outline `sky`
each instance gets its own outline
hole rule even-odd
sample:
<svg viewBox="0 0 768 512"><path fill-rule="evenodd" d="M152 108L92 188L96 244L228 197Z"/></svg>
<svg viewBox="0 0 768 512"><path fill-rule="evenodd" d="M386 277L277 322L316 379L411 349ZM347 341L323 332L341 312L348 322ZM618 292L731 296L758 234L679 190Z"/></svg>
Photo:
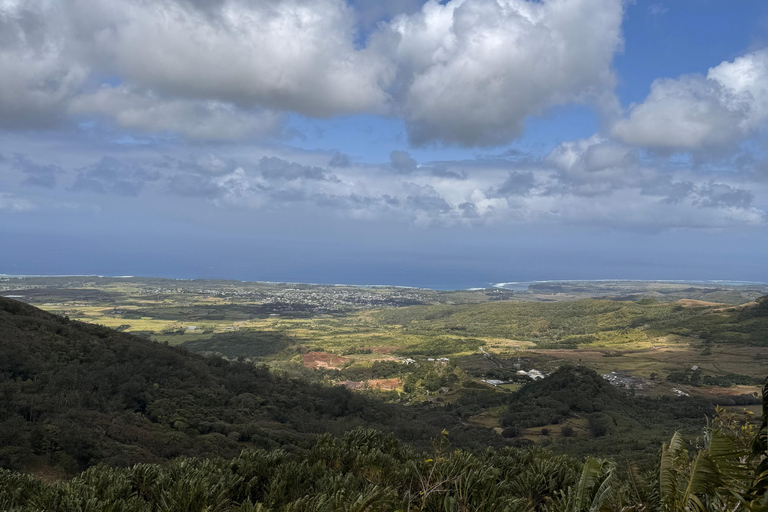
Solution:
<svg viewBox="0 0 768 512"><path fill-rule="evenodd" d="M557 279L643 279L768 281L768 153L768 3L749 0L391 0L0 0L0 274L85 274L420 286L444 289L478 287L500 282Z"/></svg>

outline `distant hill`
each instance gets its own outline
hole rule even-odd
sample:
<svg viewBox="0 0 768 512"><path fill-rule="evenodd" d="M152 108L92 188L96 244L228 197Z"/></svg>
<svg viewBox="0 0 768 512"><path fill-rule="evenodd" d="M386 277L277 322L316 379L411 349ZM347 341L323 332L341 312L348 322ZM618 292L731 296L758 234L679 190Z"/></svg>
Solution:
<svg viewBox="0 0 768 512"><path fill-rule="evenodd" d="M524 429L574 423L583 427L579 438L560 443L559 449L576 453L598 453L606 455L641 458L645 455L649 458L655 457L660 441L677 431L697 434L708 417L715 416L715 406L710 402L702 398L652 397L636 396L630 392L616 388L591 369L579 366L564 365L546 378L529 384L513 395L503 423L506 427L515 430L518 436Z"/></svg>
<svg viewBox="0 0 768 512"><path fill-rule="evenodd" d="M687 307L678 303L661 302L646 298L636 302L628 301L588 299L547 303L514 301L476 304L416 306L378 311L373 314L382 324L401 325L410 333L444 332L471 337L494 337L533 341L541 348L576 348L580 344L597 340L608 341L618 333L623 338L630 330L635 341L644 341L671 333L697 337L708 341L768 346L768 296L763 296L755 302L737 306L726 304L702 303L703 307Z"/></svg>
<svg viewBox="0 0 768 512"><path fill-rule="evenodd" d="M340 387L325 387L277 376L265 369L216 357L206 357L96 325L72 321L7 298L0 299L0 467L15 469L55 468L70 474L99 462L120 466L142 461L164 461L183 455L235 457L244 447L309 446L320 432L340 433L364 424L395 433L402 440L423 445L443 428L451 428L453 443L473 447L504 444L502 438L488 430L460 425L458 414L443 408L408 408L375 400Z"/></svg>

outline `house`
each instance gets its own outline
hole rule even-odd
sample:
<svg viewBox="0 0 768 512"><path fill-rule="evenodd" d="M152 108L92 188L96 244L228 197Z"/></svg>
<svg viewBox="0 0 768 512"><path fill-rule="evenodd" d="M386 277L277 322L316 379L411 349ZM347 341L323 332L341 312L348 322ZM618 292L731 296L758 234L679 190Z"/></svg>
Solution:
<svg viewBox="0 0 768 512"><path fill-rule="evenodd" d="M523 375L527 376L533 380L537 380L542 379L546 376L540 371L535 369L531 369L530 371L519 370L515 373L518 375Z"/></svg>

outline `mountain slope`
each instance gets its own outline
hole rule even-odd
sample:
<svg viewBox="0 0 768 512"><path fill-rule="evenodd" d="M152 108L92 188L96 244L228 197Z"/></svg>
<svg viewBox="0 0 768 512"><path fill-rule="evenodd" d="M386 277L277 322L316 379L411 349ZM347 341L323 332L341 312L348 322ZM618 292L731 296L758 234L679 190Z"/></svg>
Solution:
<svg viewBox="0 0 768 512"><path fill-rule="evenodd" d="M460 426L458 416L442 409L409 408L383 403L338 387L324 387L276 376L266 369L213 357L208 358L96 325L74 322L6 298L0 300L0 468L27 469L36 466L55 466L71 473L99 462L115 465L166 460L182 455L234 457L243 447L309 446L317 433L345 431L364 424L391 431L404 440L423 444L443 428L451 428L454 442L480 446L501 443L500 438L489 431Z"/></svg>

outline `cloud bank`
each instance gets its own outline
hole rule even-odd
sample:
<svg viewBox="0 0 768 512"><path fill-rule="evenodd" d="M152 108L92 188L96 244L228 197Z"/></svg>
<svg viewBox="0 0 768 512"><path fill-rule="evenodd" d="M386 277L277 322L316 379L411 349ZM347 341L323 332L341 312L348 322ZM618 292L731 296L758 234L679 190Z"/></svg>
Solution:
<svg viewBox="0 0 768 512"><path fill-rule="evenodd" d="M382 221L405 226L570 225L649 229L692 228L721 228L765 225L766 182L757 180L749 171L725 174L700 169L694 165L682 166L664 157L647 157L633 147L596 136L588 139L562 143L547 155L517 160L494 158L448 162L418 162L407 153L393 151L389 162L374 164L338 163L339 154L323 152L311 154L265 154L264 150L244 153L224 148L192 157L169 146L164 154L153 149L139 154L80 155L89 162L81 165L57 166L29 155L17 155L0 164L0 173L12 194L4 197L5 209L21 210L26 203L11 200L24 198L35 203L34 194L53 194L69 203L102 204L108 207L113 198L136 198L144 208L174 204L174 215L185 215L200 211L233 211L248 219L248 212L271 212L290 217L317 216L339 219Z"/></svg>

